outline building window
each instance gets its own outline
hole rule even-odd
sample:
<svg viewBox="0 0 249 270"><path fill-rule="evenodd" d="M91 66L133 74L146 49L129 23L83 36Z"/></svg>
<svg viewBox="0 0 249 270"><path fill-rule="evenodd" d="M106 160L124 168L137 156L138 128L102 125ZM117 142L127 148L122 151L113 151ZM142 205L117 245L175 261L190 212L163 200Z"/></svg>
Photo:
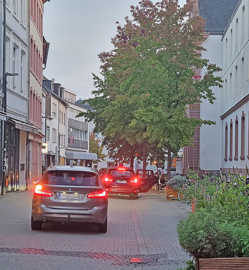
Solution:
<svg viewBox="0 0 249 270"><path fill-rule="evenodd" d="M25 22L25 2L26 1L22 0L20 2L20 16L22 24L26 23Z"/></svg>
<svg viewBox="0 0 249 270"><path fill-rule="evenodd" d="M238 160L238 119L236 116L235 127L235 153L234 160Z"/></svg>
<svg viewBox="0 0 249 270"><path fill-rule="evenodd" d="M46 141L49 142L50 138L50 128L48 125L46 128Z"/></svg>
<svg viewBox="0 0 249 270"><path fill-rule="evenodd" d="M52 103L52 117L55 118L56 118L57 112L57 104L56 103Z"/></svg>
<svg viewBox="0 0 249 270"><path fill-rule="evenodd" d="M23 50L21 53L21 58L20 73L20 88L22 93L24 90L24 84L25 78L24 78L25 62L25 53Z"/></svg>
<svg viewBox="0 0 249 270"><path fill-rule="evenodd" d="M241 123L241 154L240 159L243 160L245 159L245 116L244 112L242 112Z"/></svg>
<svg viewBox="0 0 249 270"><path fill-rule="evenodd" d="M233 123L231 119L230 128L230 149L229 160L232 161L233 155Z"/></svg>
<svg viewBox="0 0 249 270"><path fill-rule="evenodd" d="M57 142L57 131L54 127L52 130L52 142L55 143Z"/></svg>
<svg viewBox="0 0 249 270"><path fill-rule="evenodd" d="M17 0L13 0L13 11L16 16L17 14Z"/></svg>
<svg viewBox="0 0 249 270"><path fill-rule="evenodd" d="M16 45L13 46L12 59L12 73L16 73L17 61L17 57L18 49ZM16 87L16 79L15 77L17 76L13 76L12 81L12 85L14 90Z"/></svg>
<svg viewBox="0 0 249 270"><path fill-rule="evenodd" d="M228 126L226 123L225 132L225 156L224 160L227 161L228 159Z"/></svg>

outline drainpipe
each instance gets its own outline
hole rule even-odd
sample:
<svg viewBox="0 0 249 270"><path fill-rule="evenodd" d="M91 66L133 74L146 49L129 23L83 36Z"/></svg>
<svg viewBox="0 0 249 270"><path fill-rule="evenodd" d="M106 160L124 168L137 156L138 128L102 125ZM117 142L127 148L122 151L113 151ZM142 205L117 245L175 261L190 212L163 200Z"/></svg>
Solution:
<svg viewBox="0 0 249 270"><path fill-rule="evenodd" d="M2 105L2 111L6 113L6 94L7 96L6 89L6 79L7 79L5 75L6 71L6 0L3 0L3 64L2 83L2 90L3 94ZM4 195L5 191L5 163L6 150L5 135L5 120L2 120L1 131L2 132L1 137L1 142L2 150L0 154L1 154L1 174L2 178L1 195Z"/></svg>

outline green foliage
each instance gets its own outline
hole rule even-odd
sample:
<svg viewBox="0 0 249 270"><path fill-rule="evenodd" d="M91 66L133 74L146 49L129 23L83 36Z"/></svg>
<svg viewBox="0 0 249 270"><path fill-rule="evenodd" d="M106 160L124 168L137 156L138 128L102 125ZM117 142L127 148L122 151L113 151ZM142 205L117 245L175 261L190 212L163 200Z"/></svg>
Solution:
<svg viewBox="0 0 249 270"><path fill-rule="evenodd" d="M190 260L186 262L187 266L183 269L178 269L181 270L196 270L195 263L194 261Z"/></svg>
<svg viewBox="0 0 249 270"><path fill-rule="evenodd" d="M89 151L92 153L96 153L97 155L99 160L103 160L105 157L105 155L103 153L103 147L100 141L101 140L98 140L95 134L91 134L90 136L89 145Z"/></svg>
<svg viewBox="0 0 249 270"><path fill-rule="evenodd" d="M205 39L203 32L204 21L199 17L192 18L188 15L192 7L188 5L181 7L172 1L163 0L155 4L150 1L142 0L137 7L131 6L132 20L127 17L123 27L118 23L117 34L112 41L114 48L111 52L106 52L99 55L101 62L101 77L94 75L95 91L93 91L94 97L86 101L94 109L83 114L87 119L95 123L95 131L100 132L103 136L114 140L116 148L112 145L116 152L120 146L120 140L126 140L131 147L137 145L147 148L147 147L175 153L183 146L191 144L195 128L203 124L214 124L210 121L190 118L186 117L186 105L198 102L202 99L206 99L212 104L215 98L211 87L221 86L221 79L214 74L220 70L217 66L210 64L207 59L201 59L201 53L204 49L200 45ZM196 70L206 69L206 75L198 81L192 79ZM150 153L148 149L143 151L143 156Z"/></svg>
<svg viewBox="0 0 249 270"><path fill-rule="evenodd" d="M197 198L197 210L186 219L180 222L178 226L178 234L180 243L184 249L197 258L225 257L244 256L249 256L249 226L248 222L249 218L249 185L246 184L245 178L237 176L231 176L229 182L221 182L221 179L212 179L212 181L207 177L203 179L197 177L185 190L184 196L189 196L188 199Z"/></svg>
<svg viewBox="0 0 249 270"><path fill-rule="evenodd" d="M219 216L219 213L214 210L203 208L192 214L185 220L181 221L178 226L178 235L181 246L196 258L205 258L228 257L233 257L248 256L249 237L249 229L248 225L238 226L237 222L229 223Z"/></svg>

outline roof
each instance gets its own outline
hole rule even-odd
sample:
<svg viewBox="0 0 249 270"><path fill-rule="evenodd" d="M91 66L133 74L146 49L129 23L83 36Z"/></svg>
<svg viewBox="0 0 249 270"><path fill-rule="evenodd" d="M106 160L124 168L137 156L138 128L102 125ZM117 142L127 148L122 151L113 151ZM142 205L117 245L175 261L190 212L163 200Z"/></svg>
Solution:
<svg viewBox="0 0 249 270"><path fill-rule="evenodd" d="M93 110L91 106L86 102L85 101L80 99L81 100L77 100L75 104L80 107L86 109L88 112L88 110L91 111Z"/></svg>
<svg viewBox="0 0 249 270"><path fill-rule="evenodd" d="M47 171L74 171L91 172L96 173L96 172L93 168L89 167L77 166L55 166L48 168Z"/></svg>
<svg viewBox="0 0 249 270"><path fill-rule="evenodd" d="M203 17L206 23L206 31L210 34L223 34L224 31L234 11L241 0L198 0L199 2L199 13L201 17Z"/></svg>

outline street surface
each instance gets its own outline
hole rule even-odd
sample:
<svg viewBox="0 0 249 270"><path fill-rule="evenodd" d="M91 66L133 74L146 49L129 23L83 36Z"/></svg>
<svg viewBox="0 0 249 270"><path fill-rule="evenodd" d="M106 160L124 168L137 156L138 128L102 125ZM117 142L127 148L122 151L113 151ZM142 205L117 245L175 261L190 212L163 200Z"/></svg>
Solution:
<svg viewBox="0 0 249 270"><path fill-rule="evenodd" d="M178 222L188 214L188 210L185 205L177 201L165 201L163 195L153 194L145 194L137 200L132 200L121 198L109 198L109 225L107 234L99 234L94 226L75 226L46 224L41 232L31 231L30 227L31 193L10 193L0 198L0 270L97 270L128 269L162 270L175 270L183 266L188 257L178 244L176 228Z"/></svg>

